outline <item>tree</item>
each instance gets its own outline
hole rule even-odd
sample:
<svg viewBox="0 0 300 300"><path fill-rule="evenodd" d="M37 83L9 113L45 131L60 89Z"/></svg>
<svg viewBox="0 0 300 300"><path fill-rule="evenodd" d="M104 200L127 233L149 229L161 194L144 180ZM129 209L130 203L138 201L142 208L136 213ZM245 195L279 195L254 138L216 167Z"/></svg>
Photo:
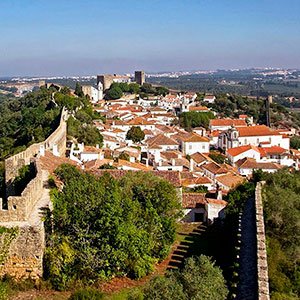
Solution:
<svg viewBox="0 0 300 300"><path fill-rule="evenodd" d="M153 300L161 300L159 299L168 300L178 299L185 300L223 300L227 299L228 291L222 272L219 267L215 266L208 256L202 255L198 257L190 257L185 260L183 269L167 273L165 277L157 276L150 280L142 291L142 295L138 294L134 296L130 295L127 300L134 300L142 299Z"/></svg>
<svg viewBox="0 0 300 300"><path fill-rule="evenodd" d="M128 154L124 152L122 152L119 156L118 158L122 160L125 160L129 161L130 159L130 158L129 154Z"/></svg>
<svg viewBox="0 0 300 300"><path fill-rule="evenodd" d="M138 143L136 142L141 142L145 137L145 133L143 132L139 126L134 126L129 129L126 135L126 139L132 140L133 142Z"/></svg>
<svg viewBox="0 0 300 300"><path fill-rule="evenodd" d="M129 87L128 83L119 83L119 86L123 93L124 92L129 92Z"/></svg>
<svg viewBox="0 0 300 300"><path fill-rule="evenodd" d="M135 94L139 92L140 90L140 86L136 83L130 83L129 86L129 92L133 94Z"/></svg>
<svg viewBox="0 0 300 300"><path fill-rule="evenodd" d="M169 91L166 87L160 86L155 88L156 92L154 92L158 95L161 95L166 96L169 92Z"/></svg>
<svg viewBox="0 0 300 300"><path fill-rule="evenodd" d="M60 90L60 93L66 95L70 95L71 91L69 87L65 86Z"/></svg>
<svg viewBox="0 0 300 300"><path fill-rule="evenodd" d="M84 94L81 87L78 82L76 83L75 92L73 93L79 97L84 97Z"/></svg>
<svg viewBox="0 0 300 300"><path fill-rule="evenodd" d="M152 86L150 83L144 83L141 88L141 91L144 93L150 94L154 94L155 92L154 88Z"/></svg>
<svg viewBox="0 0 300 300"><path fill-rule="evenodd" d="M122 90L118 87L113 87L109 89L107 93L108 97L111 99L117 99L121 98L123 94Z"/></svg>
<svg viewBox="0 0 300 300"><path fill-rule="evenodd" d="M57 289L65 289L75 280L79 279L84 282L90 282L94 280L126 275L135 278L140 278L153 270L154 263L166 257L175 238L176 228L176 220L180 215L181 207L176 191L172 185L166 181L149 173L136 173L130 172L120 180L116 180L106 172L102 177L98 178L73 166L64 164L55 171L57 177L63 184L63 191L53 191L52 195L53 205L53 210L47 214L45 225L47 232L47 246L45 258L45 275Z"/></svg>

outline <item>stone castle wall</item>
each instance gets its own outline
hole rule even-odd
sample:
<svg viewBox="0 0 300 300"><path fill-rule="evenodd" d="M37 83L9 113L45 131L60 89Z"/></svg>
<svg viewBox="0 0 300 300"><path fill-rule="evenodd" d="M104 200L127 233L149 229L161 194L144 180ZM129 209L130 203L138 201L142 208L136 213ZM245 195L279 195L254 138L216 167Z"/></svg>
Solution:
<svg viewBox="0 0 300 300"><path fill-rule="evenodd" d="M6 184L10 184L15 177L18 176L18 170L24 166L30 164L31 160L39 154L41 147L44 147L45 150L52 151L57 147L57 150L60 155L63 156L65 155L66 147L66 124L65 120L67 119L67 112L63 107L61 115L60 123L57 129L43 142L34 144L29 147L24 151L17 154L5 160L5 176Z"/></svg>
<svg viewBox="0 0 300 300"><path fill-rule="evenodd" d="M36 176L30 181L21 194L21 196L9 196L7 200L8 205L7 209L3 209L2 204L2 200L0 197L0 222L26 222L29 217L33 207L43 192L43 183L42 172L39 161L38 159L34 158L33 161L36 171Z"/></svg>
<svg viewBox="0 0 300 300"><path fill-rule="evenodd" d="M6 274L13 277L17 280L24 280L30 278L34 280L37 280L42 277L43 273L43 257L45 246L45 235L43 223L39 226L30 226L28 225L19 227L19 231L17 236L12 242L10 246L9 251L4 263L0 267L0 277L4 276ZM1 245L1 239L0 242Z"/></svg>
<svg viewBox="0 0 300 300"><path fill-rule="evenodd" d="M266 239L265 234L264 220L261 191L264 182L258 182L256 187L255 196L256 220L256 225L257 247L257 260L258 282L258 300L270 300L269 289L268 265L267 262Z"/></svg>
<svg viewBox="0 0 300 300"><path fill-rule="evenodd" d="M2 208L2 199L0 199L0 225L9 228L18 226L19 230L17 237L13 240L6 258L0 267L0 277L6 274L20 280L29 278L36 280L42 277L43 271L43 256L45 245L45 235L43 222L39 219L38 223L31 223L30 218L32 212L37 210L37 203L43 196L45 175L43 179L43 171L40 165L39 156L43 154L44 150L52 151L54 155L65 156L66 146L66 127L67 111L63 109L61 115L60 123L57 129L43 142L32 145L24 151L9 158L5 161L5 173L7 186L9 186L17 175L20 168L33 162L36 170L36 176L27 185L20 196L13 196L8 194L7 204L8 204L7 210ZM0 251L3 247L4 235L0 235Z"/></svg>

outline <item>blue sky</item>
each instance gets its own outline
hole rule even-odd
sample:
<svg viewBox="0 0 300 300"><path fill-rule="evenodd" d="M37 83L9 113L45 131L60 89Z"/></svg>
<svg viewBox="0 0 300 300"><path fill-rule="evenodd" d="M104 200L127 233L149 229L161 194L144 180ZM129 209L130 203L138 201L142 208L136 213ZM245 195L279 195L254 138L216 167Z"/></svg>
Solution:
<svg viewBox="0 0 300 300"><path fill-rule="evenodd" d="M51 75L85 75L116 72L131 72L137 69L143 69L149 72L185 70L199 70L223 68L265 67L272 66L277 67L300 68L300 0L141 0L47 0L0 0L0 76Z"/></svg>

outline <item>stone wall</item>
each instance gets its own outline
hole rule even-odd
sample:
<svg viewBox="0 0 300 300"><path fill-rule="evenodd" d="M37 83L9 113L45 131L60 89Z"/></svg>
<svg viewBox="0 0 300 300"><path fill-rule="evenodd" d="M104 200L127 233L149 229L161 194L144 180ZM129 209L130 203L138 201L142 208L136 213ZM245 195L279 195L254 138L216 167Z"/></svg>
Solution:
<svg viewBox="0 0 300 300"><path fill-rule="evenodd" d="M36 157L32 159L36 170L36 176L30 181L21 194L21 196L9 196L7 200L7 209L3 209L2 204L2 200L0 197L0 222L26 222L30 215L33 207L43 192L43 183L42 172L39 161Z"/></svg>
<svg viewBox="0 0 300 300"><path fill-rule="evenodd" d="M262 187L265 182L258 182L256 187L255 196L256 220L257 247L257 260L258 282L258 300L270 300L269 289L268 265L267 263L266 240L265 234L264 219L262 201L261 191Z"/></svg>
<svg viewBox="0 0 300 300"><path fill-rule="evenodd" d="M41 226L37 226L33 227L28 225L19 227L19 231L17 236L11 243L7 257L5 261L0 268L0 276L7 274L13 277L18 280L24 280L30 278L34 280L37 280L42 277L43 271L43 256L45 245L45 236L43 223ZM0 236L0 245L2 241L3 236Z"/></svg>
<svg viewBox="0 0 300 300"><path fill-rule="evenodd" d="M35 215L39 208L40 200L44 201L43 196L46 192L43 181L47 180L47 174L41 168L39 156L44 154L45 150L51 151L55 155L64 157L66 149L66 120L68 116L66 110L62 109L60 123L57 129L43 142L32 145L24 151L9 158L5 161L5 175L7 188L9 187L17 175L20 168L33 162L36 170L36 176L30 181L21 194L21 196L14 196L8 193L7 203L8 205L7 209L3 209L2 204L2 199L0 199L0 225L8 228L17 226L19 230L17 237L13 240L6 258L0 267L0 277L6 274L19 280L23 280L29 278L36 280L42 277L43 271L43 256L45 245L45 235L43 222L40 219L39 215ZM0 235L0 246L3 250L4 235ZM37 218L37 223L36 221L33 216Z"/></svg>
<svg viewBox="0 0 300 300"><path fill-rule="evenodd" d="M10 191L9 187L12 181L18 174L18 170L24 166L27 165L31 162L32 158L37 156L40 152L41 146L44 150L53 151L57 151L59 155L64 156L66 149L66 124L65 120L67 119L68 114L65 108L63 108L61 114L60 123L57 129L43 142L34 144L29 147L24 151L17 154L5 160L5 177L6 183L8 187L8 196L12 194Z"/></svg>

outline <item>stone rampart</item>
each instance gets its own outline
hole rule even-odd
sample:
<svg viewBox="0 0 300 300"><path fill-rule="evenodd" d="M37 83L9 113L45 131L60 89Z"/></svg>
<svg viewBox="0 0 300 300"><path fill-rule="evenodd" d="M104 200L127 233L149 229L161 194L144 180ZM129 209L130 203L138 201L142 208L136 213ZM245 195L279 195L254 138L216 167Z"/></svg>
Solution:
<svg viewBox="0 0 300 300"><path fill-rule="evenodd" d="M3 210L2 199L0 199L0 225L8 228L15 227L19 228L17 236L11 243L6 257L0 268L0 277L6 274L20 280L29 278L36 280L42 277L43 271L43 256L45 245L45 235L43 222L41 221L39 213L41 202L44 204L48 203L49 192L44 186L44 182L47 181L48 173L41 169L39 157L44 154L45 150L51 151L55 155L64 157L66 149L66 127L67 111L62 108L60 123L57 129L43 142L32 145L24 151L9 158L5 161L5 174L7 187L12 183L14 178L18 175L18 170L25 165L33 163L36 170L36 176L28 184L19 197L8 193L7 204L7 208ZM5 236L3 233L0 237L0 251L5 247Z"/></svg>
<svg viewBox="0 0 300 300"><path fill-rule="evenodd" d="M57 129L43 142L34 144L29 147L24 151L17 154L5 160L5 179L8 186L8 197L11 193L9 191L9 186L12 181L18 174L18 170L24 166L29 164L31 162L32 158L37 156L40 152L41 146L45 150L53 152L58 152L56 153L64 157L66 149L66 124L65 119L66 121L68 115L67 110L63 107L61 114L60 123Z"/></svg>
<svg viewBox="0 0 300 300"><path fill-rule="evenodd" d="M35 204L43 193L43 183L42 172L39 160L36 158L32 159L36 170L36 176L30 181L21 194L21 196L9 196L7 200L7 209L3 209L2 199L0 197L0 222L26 222L28 219Z"/></svg>
<svg viewBox="0 0 300 300"><path fill-rule="evenodd" d="M262 187L265 182L258 182L256 187L255 196L256 220L256 225L257 247L257 260L258 282L258 300L270 300L269 289L268 265L267 262L266 239L265 234L264 219L262 201L261 191Z"/></svg>
<svg viewBox="0 0 300 300"><path fill-rule="evenodd" d="M34 280L37 280L42 277L43 271L43 257L45 245L45 235L43 223L39 226L20 226L17 237L13 240L10 246L5 262L3 262L0 268L0 276L2 277L6 274L13 277L17 280L24 280L30 278ZM0 245L3 240L3 236L0 236Z"/></svg>

